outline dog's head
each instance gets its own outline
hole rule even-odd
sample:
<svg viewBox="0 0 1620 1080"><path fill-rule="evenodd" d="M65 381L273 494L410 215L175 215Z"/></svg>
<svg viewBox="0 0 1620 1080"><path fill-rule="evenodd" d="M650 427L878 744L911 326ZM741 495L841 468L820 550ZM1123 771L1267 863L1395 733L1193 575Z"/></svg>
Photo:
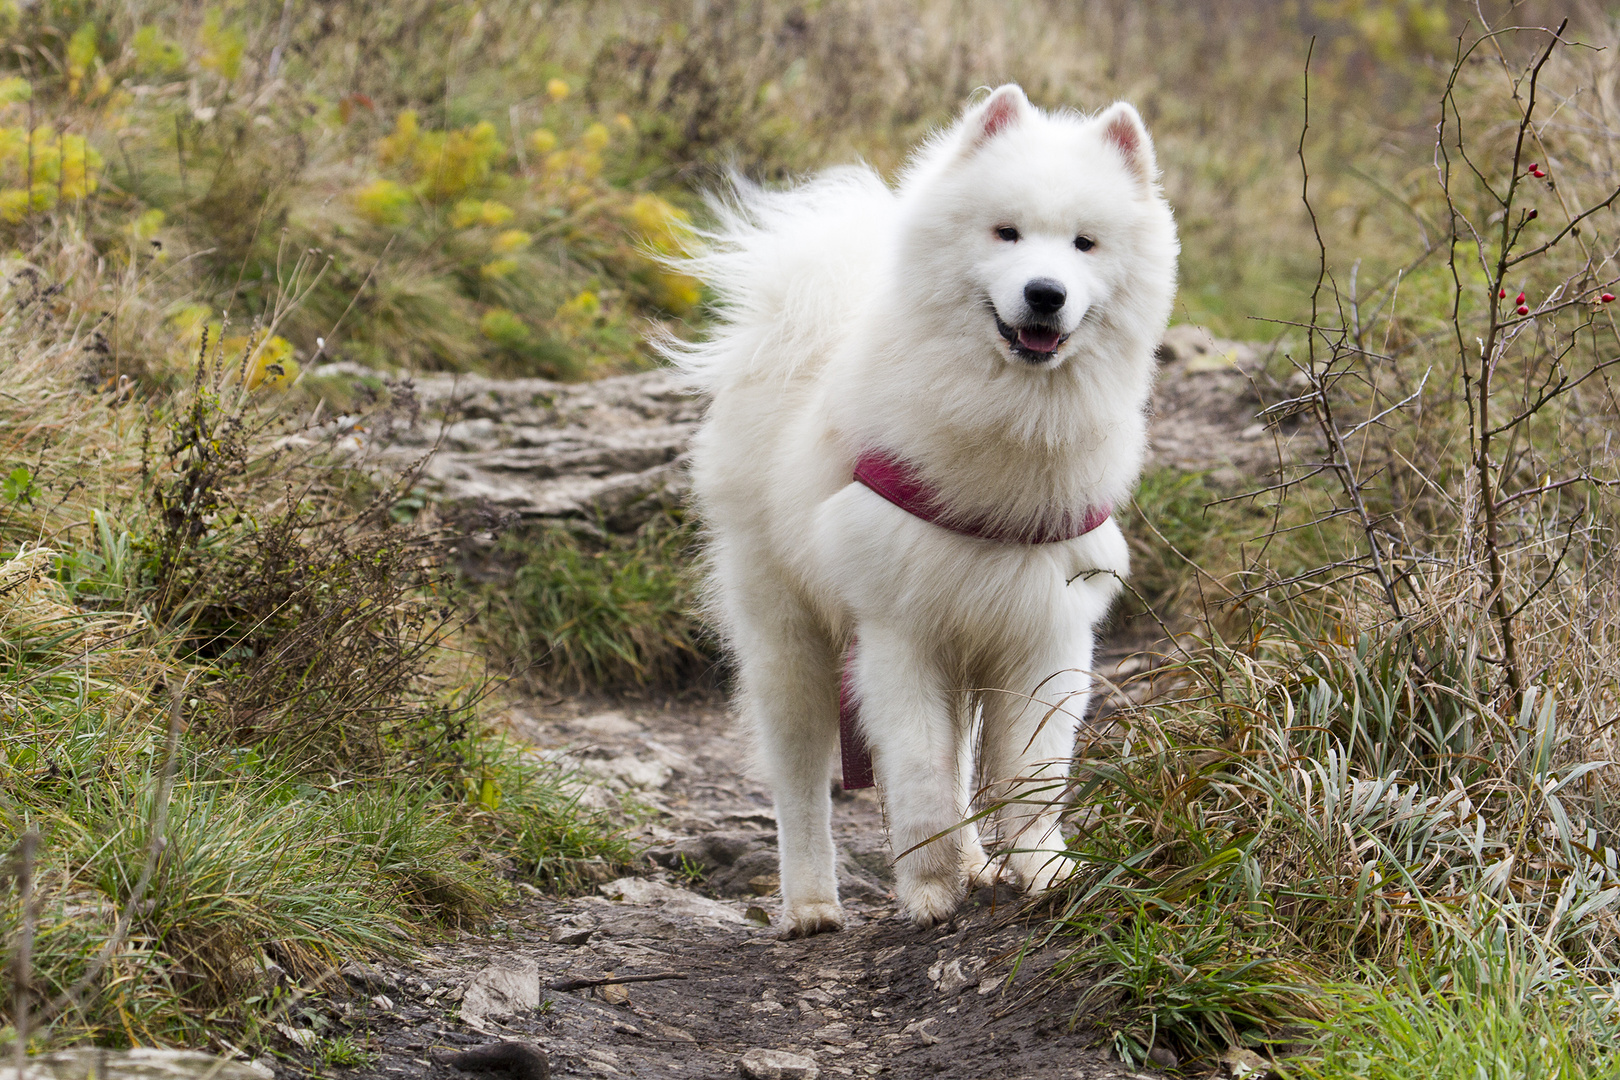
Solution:
<svg viewBox="0 0 1620 1080"><path fill-rule="evenodd" d="M1046 114L1034 108L1019 87L1007 84L974 107L917 162L907 183L918 191L904 227L916 303L953 307L959 333L980 339L1013 365L1052 370L1077 354L1098 349L1109 335L1151 336L1155 343L1169 312L1178 246L1170 213L1159 192L1153 145L1140 117L1131 105L1119 102L1090 119L1069 113Z"/></svg>

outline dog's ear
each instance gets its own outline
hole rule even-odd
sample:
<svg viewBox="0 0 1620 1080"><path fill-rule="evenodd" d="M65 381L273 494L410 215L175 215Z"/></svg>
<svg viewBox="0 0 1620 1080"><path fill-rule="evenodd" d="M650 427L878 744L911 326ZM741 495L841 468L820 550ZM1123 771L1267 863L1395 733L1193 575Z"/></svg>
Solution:
<svg viewBox="0 0 1620 1080"><path fill-rule="evenodd" d="M1025 94L1018 85L1009 83L997 88L983 104L969 114L965 120L966 146L969 151L976 149L999 133L1020 123L1032 108Z"/></svg>
<svg viewBox="0 0 1620 1080"><path fill-rule="evenodd" d="M1148 187L1158 178L1153 146L1144 124L1136 109L1127 102L1116 102L1098 117L1105 143L1120 153L1127 168L1143 187Z"/></svg>

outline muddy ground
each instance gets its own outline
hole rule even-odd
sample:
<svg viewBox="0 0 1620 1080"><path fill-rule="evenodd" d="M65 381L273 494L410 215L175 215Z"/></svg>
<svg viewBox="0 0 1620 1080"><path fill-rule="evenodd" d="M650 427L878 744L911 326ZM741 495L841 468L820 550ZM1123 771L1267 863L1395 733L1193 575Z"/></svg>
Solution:
<svg viewBox="0 0 1620 1080"><path fill-rule="evenodd" d="M1099 1048L1097 1033L1068 1025L1073 996L1059 993L1027 1000L1060 950L1035 943L1019 897L1004 887L975 894L953 924L919 932L897 917L880 808L872 790L840 794L833 805L848 926L841 932L789 942L759 919L777 917L775 823L767 790L747 774L745 746L721 701L664 702L531 703L511 715L513 729L544 753L567 754L598 782L588 797L629 796L649 812L637 829L649 845L650 873L626 882L604 882L596 895L558 901L530 890L491 931L432 947L414 964L347 971L358 993L326 1018L325 1037L347 1032L381 1052L368 1066L319 1068L294 1044L315 1017L288 1017L290 1059L276 1062L278 1073L379 1078L472 1076L442 1062L443 1054L503 1039L527 1040L547 1051L553 1077L725 1078L751 1075L750 1051L777 1050L811 1060L819 1075L1064 1080L1142 1076ZM611 977L671 977L572 990L540 989L538 1003L522 1000L526 987Z"/></svg>

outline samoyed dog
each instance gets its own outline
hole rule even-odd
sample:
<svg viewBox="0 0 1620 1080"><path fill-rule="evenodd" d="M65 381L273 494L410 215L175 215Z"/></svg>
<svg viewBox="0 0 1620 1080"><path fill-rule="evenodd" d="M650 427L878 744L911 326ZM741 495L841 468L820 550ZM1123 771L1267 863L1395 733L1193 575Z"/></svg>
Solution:
<svg viewBox="0 0 1620 1080"><path fill-rule="evenodd" d="M1121 102L1092 117L1035 109L1017 85L1001 86L920 148L893 189L868 167L834 170L789 191L767 192L742 183L717 205L722 222L687 267L717 294L717 327L704 342L669 347L678 365L711 400L692 452L693 493L707 530L710 601L736 660L740 711L753 731L777 809L785 933L797 937L842 927L830 825L830 784L840 758L846 787L878 783L886 813L900 905L919 927L950 919L972 879L1001 875L1036 891L1050 886L1066 867L1055 807L1088 698L1094 633L1128 568L1128 546L1110 511L1128 499L1143 460L1154 354L1171 310L1178 245L1170 209L1159 193L1153 145L1136 110ZM960 827L975 798L991 807L999 857L990 865L975 829Z"/></svg>

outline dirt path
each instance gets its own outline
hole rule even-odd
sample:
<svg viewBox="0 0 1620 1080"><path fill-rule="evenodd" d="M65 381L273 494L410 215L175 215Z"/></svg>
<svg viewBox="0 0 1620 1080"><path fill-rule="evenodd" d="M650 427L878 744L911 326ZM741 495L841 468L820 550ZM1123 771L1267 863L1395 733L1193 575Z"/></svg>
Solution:
<svg viewBox="0 0 1620 1080"><path fill-rule="evenodd" d="M561 901L530 894L492 933L436 947L408 968L350 972L351 983L374 982L348 1010L343 1026L369 1034L383 1052L374 1064L346 1075L467 1077L436 1059L444 1053L509 1037L544 1047L556 1077L666 1077L809 1076L793 1059L752 1053L777 1050L811 1061L819 1075L1070 1080L1139 1076L1064 1028L1061 1001L1009 1010L1056 953L1031 955L1013 979L1007 975L1029 934L1014 921L1015 897L981 889L953 925L920 932L896 917L879 805L870 790L839 797L833 806L842 888L850 921L845 931L789 943L754 918L777 914L775 824L767 791L744 772L745 748L721 704L655 706L630 702L594 709L572 704L516 712L513 727L546 753L566 753L602 782L591 797L627 790L652 811L641 827L662 870L648 877L604 884L599 895ZM682 975L606 988L541 989L565 981L609 976Z"/></svg>
<svg viewBox="0 0 1620 1080"><path fill-rule="evenodd" d="M777 916L775 823L766 789L746 774L746 749L721 704L623 702L533 704L513 712L512 728L541 752L568 756L600 781L590 797L605 807L627 792L649 809L639 825L658 873L604 886L597 895L559 902L533 892L488 934L437 947L410 968L349 973L365 990L332 1030L382 1047L381 1058L357 1071L327 1067L324 1073L372 1078L465 1076L437 1060L444 1052L510 1038L544 1047L557 1077L869 1076L1069 1080L1137 1076L1067 1029L1064 1001L1017 1005L1057 953L1031 955L1007 978L1029 933L1016 922L1017 897L980 892L953 925L921 933L896 918L879 805L869 790L836 800L834 820L849 927L840 933L786 943L757 918ZM427 411L376 439L380 463L415 461L426 445L440 445L427 478L443 498L476 501L534 521L590 516L627 531L682 489L681 453L702 409L656 372L577 387L527 380L424 377L414 390ZM1195 327L1175 327L1165 337L1152 436L1155 461L1236 485L1264 472L1279 449L1254 418L1263 376L1262 348L1217 340ZM681 975L596 988L544 989L611 976ZM809 1060L776 1069L749 1056L762 1049ZM1151 644L1114 637L1109 662Z"/></svg>

